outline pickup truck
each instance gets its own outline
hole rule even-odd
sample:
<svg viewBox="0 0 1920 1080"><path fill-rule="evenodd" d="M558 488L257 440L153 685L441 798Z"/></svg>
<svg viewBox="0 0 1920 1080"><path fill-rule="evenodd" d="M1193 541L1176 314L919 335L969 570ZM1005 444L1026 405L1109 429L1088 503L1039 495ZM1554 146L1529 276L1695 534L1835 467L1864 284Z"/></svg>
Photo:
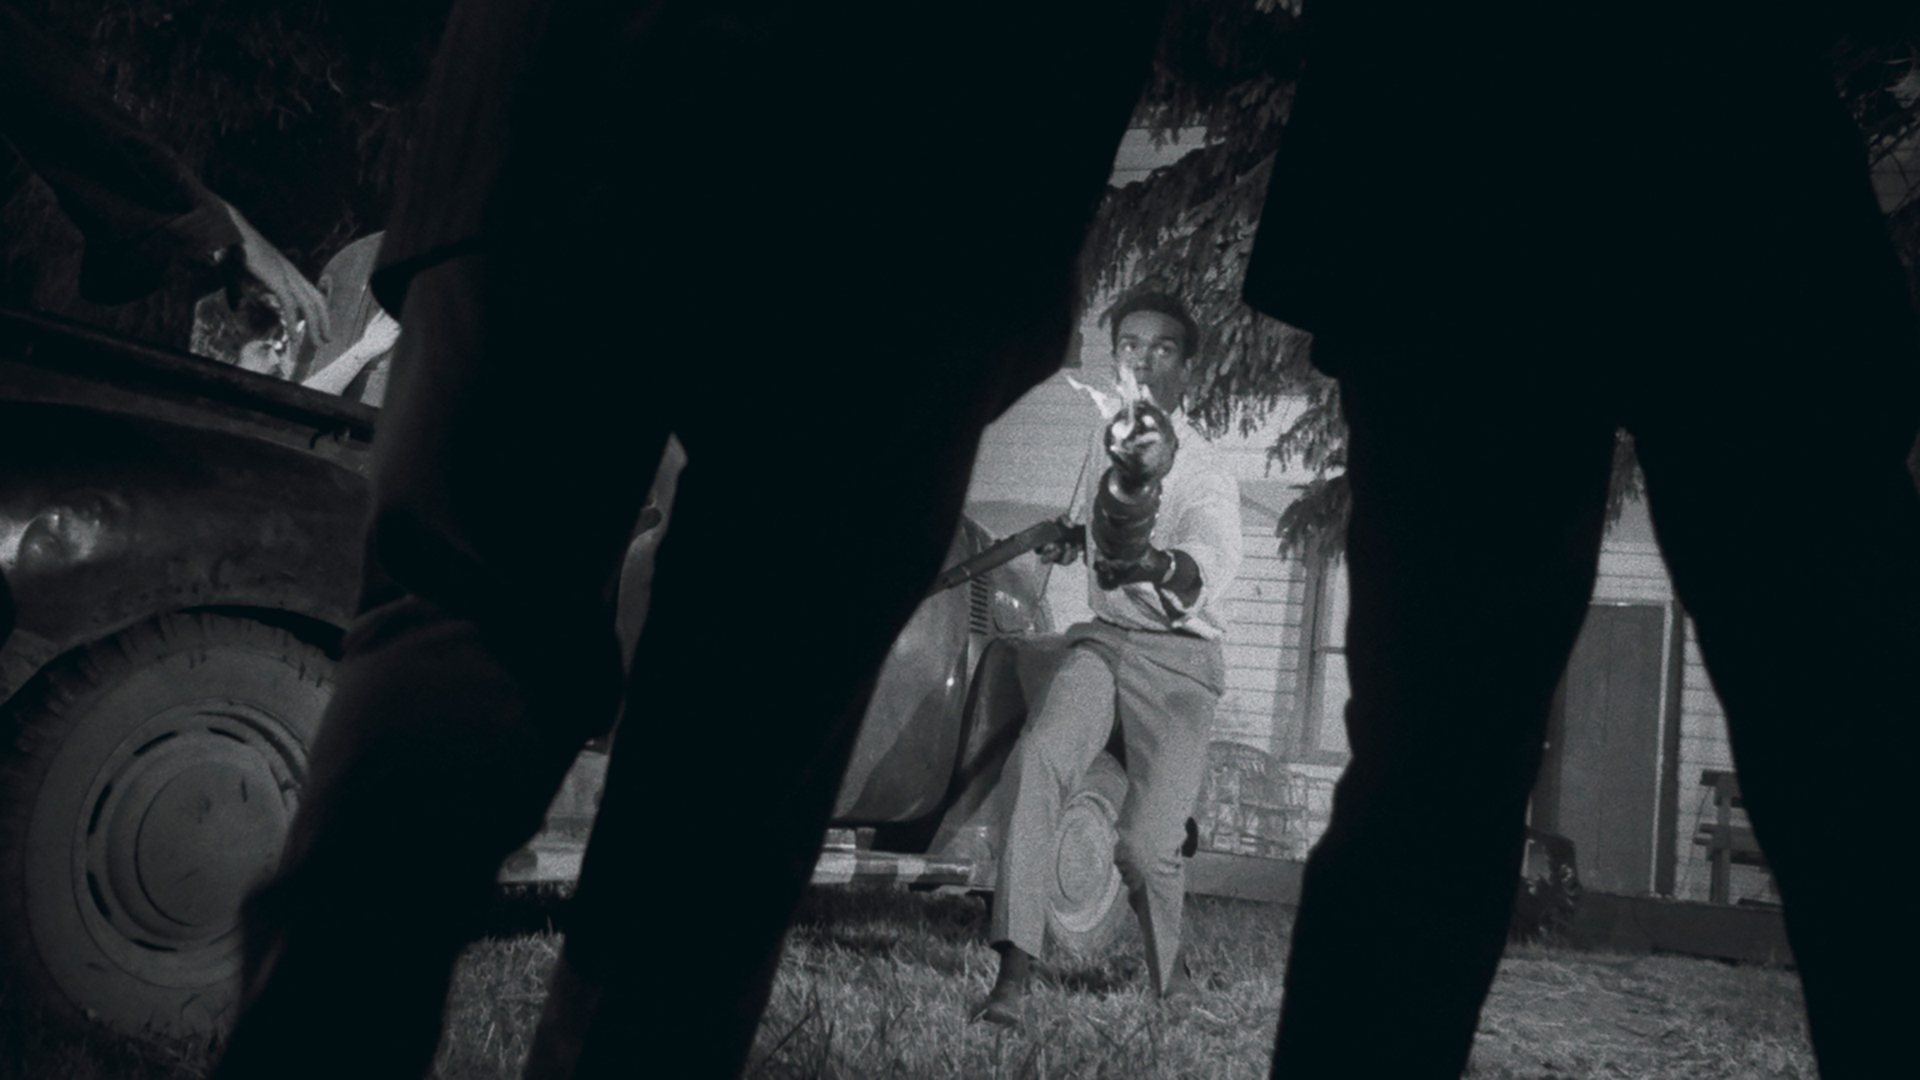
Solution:
<svg viewBox="0 0 1920 1080"><path fill-rule="evenodd" d="M275 869L327 701L343 633L360 597L369 451L377 409L188 354L137 344L51 317L0 310L0 961L12 992L51 1003L57 1013L125 1030L209 1034L229 1023L238 986L238 908L249 886ZM876 688L814 877L820 883L881 880L976 890L992 885L996 776L1056 651L1037 564L1028 556L929 596L897 642ZM1112 855L1112 821L1125 793L1124 772L1104 755L1069 804L1057 851L1061 871L1051 919L1056 940L1073 949L1098 944L1126 914ZM502 882L565 884L576 872L606 759L590 746L553 803L546 830L502 867ZM994 538L971 517L958 529L948 563L983 552ZM626 576L650 574L649 557L670 517L637 537ZM639 620L624 611L621 630L631 636Z"/></svg>

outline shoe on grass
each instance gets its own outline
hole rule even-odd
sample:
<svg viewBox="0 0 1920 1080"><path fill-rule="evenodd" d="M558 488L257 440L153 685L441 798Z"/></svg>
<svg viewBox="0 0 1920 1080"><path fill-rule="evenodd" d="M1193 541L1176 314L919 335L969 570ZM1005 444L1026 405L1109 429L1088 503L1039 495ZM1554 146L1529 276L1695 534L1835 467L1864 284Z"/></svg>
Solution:
<svg viewBox="0 0 1920 1080"><path fill-rule="evenodd" d="M985 1001L970 1014L970 1021L985 1021L1008 1026L1018 1026L1031 980L1033 957L1009 943L996 943L995 948L1000 954L1000 962L994 986Z"/></svg>
<svg viewBox="0 0 1920 1080"><path fill-rule="evenodd" d="M1167 986L1161 995L1162 1002L1169 1008L1177 1012L1183 1012L1191 1008L1198 1000L1199 988L1184 949L1177 956L1172 975Z"/></svg>
<svg viewBox="0 0 1920 1080"><path fill-rule="evenodd" d="M984 1001L970 1014L970 1021L984 1021L1005 1026L1015 1027L1021 1024L1027 993L1024 987L1017 988L997 984Z"/></svg>

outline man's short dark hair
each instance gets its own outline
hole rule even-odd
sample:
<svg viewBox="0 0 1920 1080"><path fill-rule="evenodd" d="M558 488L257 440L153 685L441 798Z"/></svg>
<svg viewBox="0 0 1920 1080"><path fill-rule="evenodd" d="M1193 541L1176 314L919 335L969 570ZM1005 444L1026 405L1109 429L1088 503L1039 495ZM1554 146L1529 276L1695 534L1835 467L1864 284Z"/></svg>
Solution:
<svg viewBox="0 0 1920 1080"><path fill-rule="evenodd" d="M1105 316L1111 327L1112 346L1117 350L1119 344L1120 324L1126 316L1139 312L1154 312L1175 320L1183 327L1184 339L1182 360L1190 363L1198 354L1200 347L1200 328L1183 301L1167 293L1158 291L1142 291L1125 296L1111 307Z"/></svg>

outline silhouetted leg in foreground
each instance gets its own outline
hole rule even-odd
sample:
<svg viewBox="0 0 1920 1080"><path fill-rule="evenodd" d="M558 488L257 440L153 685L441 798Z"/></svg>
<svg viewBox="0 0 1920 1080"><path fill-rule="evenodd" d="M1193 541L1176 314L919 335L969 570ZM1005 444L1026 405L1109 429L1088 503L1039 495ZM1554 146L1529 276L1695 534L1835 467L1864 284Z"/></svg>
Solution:
<svg viewBox="0 0 1920 1080"><path fill-rule="evenodd" d="M474 256L425 271L410 290L393 391L376 449L376 552L409 593L362 616L349 638L278 880L249 902L245 1009L218 1070L221 1076L419 1076L435 1051L450 967L492 899L500 861L536 832L553 793L586 739L610 727L623 685L607 590L661 443L602 397L570 402L564 384L528 382L512 369L471 359L575 342L517 314ZM499 422L447 433L458 412L441 406L451 399ZM468 443L455 464L431 455L441 439ZM450 478L422 499L412 469ZM583 461L621 463L621 468L586 468Z"/></svg>
<svg viewBox="0 0 1920 1080"><path fill-rule="evenodd" d="M1569 408L1558 431L1520 431L1495 409L1477 417L1511 447L1492 505L1462 504L1448 466L1426 451L1471 409L1432 415L1436 395L1379 396L1348 382L1354 515L1349 550L1353 613L1347 647L1354 692L1347 719L1354 759L1337 790L1332 826L1310 859L1288 974L1275 1076L1457 1076L1465 1064L1482 1002L1501 954L1528 793L1537 767L1548 702L1584 612L1596 557L1612 429ZM1897 1048L1898 1004L1881 973L1890 949L1905 954L1861 908L1886 853L1868 822L1898 813L1898 785L1877 781L1868 762L1907 760L1920 699L1914 681L1920 607L1920 503L1903 462L1913 427L1876 421L1865 408L1804 425L1819 453L1774 455L1763 470L1753 460L1787 406L1776 398L1771 409L1744 402L1719 419L1704 411L1634 427L1658 534L1724 704L1747 805L1780 887L1824 1076L1868 1075ZM1825 543L1784 522L1782 492L1817 493ZM1378 445L1393 423L1395 461Z"/></svg>
<svg viewBox="0 0 1920 1080"><path fill-rule="evenodd" d="M1575 640L1595 573L1613 428L1635 435L1656 533L1722 703L1746 802L1781 893L1823 1078L1874 1076L1901 1058L1904 1002L1882 973L1912 966L1915 947L1868 916L1875 881L1889 863L1877 822L1900 816L1904 789L1876 764L1912 762L1920 688L1920 498L1905 465L1920 418L1920 351L1903 281L1865 181L1851 124L1821 85L1785 82L1755 112L1775 157L1755 164L1769 180L1724 211L1643 221L1646 263L1602 281L1606 291L1568 301L1569 317L1550 335L1447 343L1411 359L1345 355L1341 390L1351 429L1349 768L1338 785L1330 828L1309 859L1287 976L1273 1075L1290 1079L1340 1076L1457 1077L1466 1064L1482 1003L1499 959L1550 695ZM1622 338L1592 333L1602 314L1633 313L1642 331ZM1457 462L1488 463L1469 484ZM1689 257L1660 263L1667 245Z"/></svg>
<svg viewBox="0 0 1920 1080"><path fill-rule="evenodd" d="M1764 443L1784 407L1747 413L1719 432L1702 423L1637 436L1653 518L1679 597L1693 618L1702 655L1725 709L1731 748L1748 812L1781 896L1822 1078L1875 1077L1910 1050L1899 1035L1911 997L1887 976L1920 958L1908 937L1890 937L1872 912L1887 858L1883 832L1865 824L1900 814L1912 789L1885 774L1892 763L1912 761L1920 708L1920 504L1903 459L1913 442L1913 423L1887 415L1917 399L1904 402L1796 403L1799 410L1826 413L1805 425L1806 449L1759 470L1747 448ZM1812 533L1782 513L1801 493L1817 506Z"/></svg>
<svg viewBox="0 0 1920 1080"><path fill-rule="evenodd" d="M1503 946L1522 848L1525 805L1539 759L1550 698L1583 619L1597 563L1614 428L1599 411L1570 402L1553 412L1506 409L1488 387L1347 382L1341 384L1350 433L1348 474L1353 498L1347 553L1351 598L1346 654L1353 693L1346 717L1352 760L1337 786L1330 828L1309 857L1289 963L1275 1076L1457 1076L1465 1061L1480 1006ZM1500 461L1490 482L1461 485L1460 460Z"/></svg>
<svg viewBox="0 0 1920 1080"><path fill-rule="evenodd" d="M745 1060L788 918L811 867L871 680L951 543L981 427L1060 363L1070 336L1074 257L1144 75L1161 5L1051 4L973 18L882 4L593 6L473 0L456 10L430 98L422 164L388 231L388 269L413 269L393 383L376 450L375 549L410 596L357 629L280 879L250 907L248 1000L219 1076L418 1076L430 1061L452 961L503 857L529 837L581 741L611 724L620 689L610 607L611 582L669 431L688 451L556 985L531 1068L538 1074L736 1076ZM821 117L862 115L878 135L823 145Z"/></svg>
<svg viewBox="0 0 1920 1080"><path fill-rule="evenodd" d="M531 1075L550 1075L585 1044L579 1076L629 1076L660 1067L685 1076L730 1076L739 1072L754 1033L788 919L810 872L874 674L951 541L979 433L967 420L916 409L920 430L891 421L863 429L888 448L885 457L864 453L853 437L827 433L815 446L840 460L847 483L814 488L766 485L763 459L708 449L725 432L680 433L690 452L634 667L632 689L572 913L560 977ZM832 521L835 527L778 528L775 522Z"/></svg>

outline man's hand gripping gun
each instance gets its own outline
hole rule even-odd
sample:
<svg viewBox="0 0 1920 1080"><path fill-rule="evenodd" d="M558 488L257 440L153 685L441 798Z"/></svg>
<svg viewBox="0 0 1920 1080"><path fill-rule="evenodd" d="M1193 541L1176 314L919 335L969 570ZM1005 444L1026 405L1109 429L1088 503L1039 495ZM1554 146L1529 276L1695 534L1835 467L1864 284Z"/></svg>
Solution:
<svg viewBox="0 0 1920 1080"><path fill-rule="evenodd" d="M1074 562L1092 537L1097 555L1095 568L1101 589L1111 589L1132 581L1164 582L1175 566L1172 554L1151 547L1150 537L1158 509L1162 479L1170 469L1179 444L1165 413L1144 400L1123 411L1107 428L1106 446L1111 464L1101 480L1091 516L1091 527L1071 524L1065 517L1038 523L1001 540L947 570L936 579L932 591L938 592L969 581L1028 552L1037 552L1045 562Z"/></svg>
<svg viewBox="0 0 1920 1080"><path fill-rule="evenodd" d="M1107 426L1106 448L1111 464L1099 482L1090 515L1089 536L1094 546L1096 579L1100 588L1107 591L1132 582L1166 583L1177 567L1172 553L1151 546L1151 536L1160 504L1162 481L1172 467L1179 442L1165 413L1148 401L1139 401L1126 408Z"/></svg>

